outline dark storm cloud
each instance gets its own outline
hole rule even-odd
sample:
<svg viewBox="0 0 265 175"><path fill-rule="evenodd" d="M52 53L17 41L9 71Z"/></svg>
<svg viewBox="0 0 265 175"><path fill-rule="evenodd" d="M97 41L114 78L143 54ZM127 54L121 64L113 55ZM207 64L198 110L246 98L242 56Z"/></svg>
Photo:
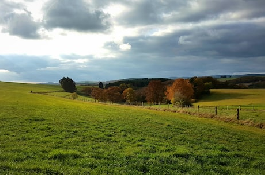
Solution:
<svg viewBox="0 0 265 175"><path fill-rule="evenodd" d="M119 20L121 23L129 25L144 25L149 24L160 23L162 19L160 15L161 15L161 12L160 3L157 2L159 1L153 1L149 0L151 1L143 1L129 2L129 6L130 8L126 11L124 13L120 19Z"/></svg>
<svg viewBox="0 0 265 175"><path fill-rule="evenodd" d="M5 19L6 23L6 27L4 28L3 32L7 32L11 35L20 36L18 37L29 39L36 39L40 38L39 34L37 32L38 28L39 30L40 25L38 22L34 22L30 14L26 13L12 13L7 15L6 15Z"/></svg>
<svg viewBox="0 0 265 175"><path fill-rule="evenodd" d="M244 19L264 17L265 13L264 9L265 7L265 1L261 0L248 1L242 0L232 0L234 1L226 0L221 1L205 0L196 1L170 0L166 1L154 0L143 0L141 1L127 1L122 3L128 7L129 7L118 20L121 24L130 25L138 25L161 24L166 24L182 22L198 22L208 20L215 20L221 18L225 18Z"/></svg>
<svg viewBox="0 0 265 175"><path fill-rule="evenodd" d="M40 27L40 23L35 22L31 16L30 12L26 10L26 9L24 5L20 3L16 3L4 0L3 2L0 2L0 25L2 22L3 26L2 32L6 32L12 35L18 36L22 38L31 39L37 39L40 37L37 31ZM17 10L24 11L24 13L15 13L14 10Z"/></svg>
<svg viewBox="0 0 265 175"><path fill-rule="evenodd" d="M263 17L265 14L264 9L265 5L265 1L259 0L250 1L240 0L236 0L232 1L228 0L218 1L206 0L203 0L199 1L187 1L187 4L176 10L174 10L168 13L172 15L169 17L169 21L181 22L193 22L207 20L214 20L222 17L229 18L229 17L237 19L243 19L256 18Z"/></svg>
<svg viewBox="0 0 265 175"><path fill-rule="evenodd" d="M13 2L11 1L2 0L0 3L0 24L3 23L5 23L5 16L8 14L12 13L14 9L17 9L24 8L24 6L22 4Z"/></svg>
<svg viewBox="0 0 265 175"><path fill-rule="evenodd" d="M196 27L191 29L181 30L177 30L170 34L162 36L152 36L144 37L146 36L128 37L124 37L124 43L130 43L132 46L131 53L147 53L151 55L155 54L162 57L185 56L193 56L222 57L250 57L261 56L265 55L264 44L265 46L265 26L258 23L244 23L240 24L234 23L235 24L223 25L219 25L208 27Z"/></svg>
<svg viewBox="0 0 265 175"><path fill-rule="evenodd" d="M51 28L60 28L76 30L81 31L85 31L98 32L103 31L109 28L110 26L109 15L104 13L100 10L96 10L92 11L89 7L87 3L82 0L51 0L45 5L44 10L45 14L44 16L44 20L46 27Z"/></svg>

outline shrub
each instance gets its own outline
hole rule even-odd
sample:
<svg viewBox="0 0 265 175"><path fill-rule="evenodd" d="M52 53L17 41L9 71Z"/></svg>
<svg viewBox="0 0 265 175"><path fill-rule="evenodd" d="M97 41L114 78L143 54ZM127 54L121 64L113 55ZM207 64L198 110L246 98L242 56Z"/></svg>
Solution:
<svg viewBox="0 0 265 175"><path fill-rule="evenodd" d="M77 93L75 92L73 92L72 95L72 99L77 99L78 97Z"/></svg>

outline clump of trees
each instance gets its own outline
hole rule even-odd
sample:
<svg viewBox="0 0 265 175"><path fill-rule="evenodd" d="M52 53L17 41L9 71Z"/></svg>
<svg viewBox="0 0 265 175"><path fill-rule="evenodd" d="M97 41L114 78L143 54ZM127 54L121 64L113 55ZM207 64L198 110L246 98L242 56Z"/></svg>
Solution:
<svg viewBox="0 0 265 175"><path fill-rule="evenodd" d="M209 90L210 86L207 85L208 82L205 83L202 79L195 77L191 80L185 79L178 79L171 81L151 80L146 87L142 87L137 89L132 87L131 88L131 84L122 83L118 86L112 86L105 88L100 83L99 87L87 87L82 90L82 92L91 97L95 99L95 101L107 102L108 101L112 103L116 103L125 102L129 104L140 102L147 102L151 104L167 103L170 102L175 105L183 106L186 105L191 105L192 98L199 98L203 92L204 93Z"/></svg>
<svg viewBox="0 0 265 175"><path fill-rule="evenodd" d="M181 79L171 80L151 79L144 79L145 83L148 80L147 86L143 87L136 87L131 83L125 81L121 81L121 84L114 84L117 86L111 86L107 84L104 89L103 83L100 82L98 87L86 87L81 91L85 94L95 99L95 101L107 102L116 103L125 102L129 104L143 102L147 102L151 104L167 103L171 103L175 105L182 106L192 105L191 104L194 99L198 99L202 97L202 95L210 93L210 89L218 86L218 81L211 77L194 77L190 79ZM138 84L141 81L137 80Z"/></svg>
<svg viewBox="0 0 265 175"><path fill-rule="evenodd" d="M71 92L72 93L76 91L77 90L76 88L76 84L71 78L67 77L65 78L64 76L63 78L59 80L59 84L60 83L62 88L67 92Z"/></svg>

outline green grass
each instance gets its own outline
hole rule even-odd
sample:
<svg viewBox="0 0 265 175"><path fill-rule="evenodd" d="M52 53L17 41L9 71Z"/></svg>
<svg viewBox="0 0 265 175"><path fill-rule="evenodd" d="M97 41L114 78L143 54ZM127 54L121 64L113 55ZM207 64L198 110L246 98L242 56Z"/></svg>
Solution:
<svg viewBox="0 0 265 175"><path fill-rule="evenodd" d="M240 108L240 120L244 120L243 123L245 122L246 125L251 125L253 126L258 125L261 123L265 124L265 89L212 89L210 95L205 95L202 99L195 103L193 103L193 107L189 108L183 108L173 107L170 105L160 105L152 106L152 108L157 108L175 110L179 112L188 112L192 114L198 114L207 116L211 115L211 116L227 118L236 119L237 115L237 109ZM217 107L217 116L215 116L216 112L214 107ZM199 111L198 110L198 105L200 106Z"/></svg>
<svg viewBox="0 0 265 175"><path fill-rule="evenodd" d="M211 95L207 96L203 96L205 97L197 103L195 103L195 105L206 106L216 106L239 105L260 106L265 108L265 89L211 89Z"/></svg>
<svg viewBox="0 0 265 175"><path fill-rule="evenodd" d="M150 174L265 174L265 134L264 130L235 124L230 124L208 119L192 117L188 115L148 110L143 108L93 103L67 99L59 97L30 93L30 91L55 91L60 90L60 86L35 85L8 83L0 83L0 174L141 174L145 173Z"/></svg>

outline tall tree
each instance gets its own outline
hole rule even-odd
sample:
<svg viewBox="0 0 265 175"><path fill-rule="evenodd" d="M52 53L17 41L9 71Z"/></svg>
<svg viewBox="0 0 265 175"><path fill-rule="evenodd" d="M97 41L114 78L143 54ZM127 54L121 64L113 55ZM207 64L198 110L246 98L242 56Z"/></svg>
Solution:
<svg viewBox="0 0 265 175"><path fill-rule="evenodd" d="M99 88L103 89L104 87L103 83L101 82L99 82Z"/></svg>
<svg viewBox="0 0 265 175"><path fill-rule="evenodd" d="M205 90L205 86L203 81L202 78L194 77L190 79L190 82L193 86L194 93L194 97L195 99L199 99L202 95L204 90Z"/></svg>
<svg viewBox="0 0 265 175"><path fill-rule="evenodd" d="M111 86L113 87L109 87L106 91L107 99L112 102L114 103L121 102L122 100L122 96L120 92L121 90L120 88L116 86Z"/></svg>
<svg viewBox="0 0 265 175"><path fill-rule="evenodd" d="M143 88L138 88L140 89L135 90L136 101L139 102L146 102L146 88L148 87L141 87Z"/></svg>
<svg viewBox="0 0 265 175"><path fill-rule="evenodd" d="M131 103L135 101L135 92L132 88L128 88L124 90L122 96L123 94L123 96L126 101L126 102Z"/></svg>
<svg viewBox="0 0 265 175"><path fill-rule="evenodd" d="M193 96L194 91L192 85L189 81L190 80L180 79L176 79L173 83L172 85L167 87L166 95L168 100L171 100L172 104L178 104L181 106L185 105L189 105L191 104L191 100Z"/></svg>
<svg viewBox="0 0 265 175"><path fill-rule="evenodd" d="M154 81L150 81L146 89L146 99L148 102L155 103L159 103L163 101L165 96L165 88L161 81L159 80L152 80Z"/></svg>
<svg viewBox="0 0 265 175"><path fill-rule="evenodd" d="M59 80L59 84L60 83L62 88L67 92L75 92L76 90L76 84L71 78L67 77L68 78L63 77L63 78Z"/></svg>
<svg viewBox="0 0 265 175"><path fill-rule="evenodd" d="M103 93L103 89L96 87L95 86L92 90L91 95L93 99L94 97L96 103L96 100L101 100L102 98L101 97Z"/></svg>

